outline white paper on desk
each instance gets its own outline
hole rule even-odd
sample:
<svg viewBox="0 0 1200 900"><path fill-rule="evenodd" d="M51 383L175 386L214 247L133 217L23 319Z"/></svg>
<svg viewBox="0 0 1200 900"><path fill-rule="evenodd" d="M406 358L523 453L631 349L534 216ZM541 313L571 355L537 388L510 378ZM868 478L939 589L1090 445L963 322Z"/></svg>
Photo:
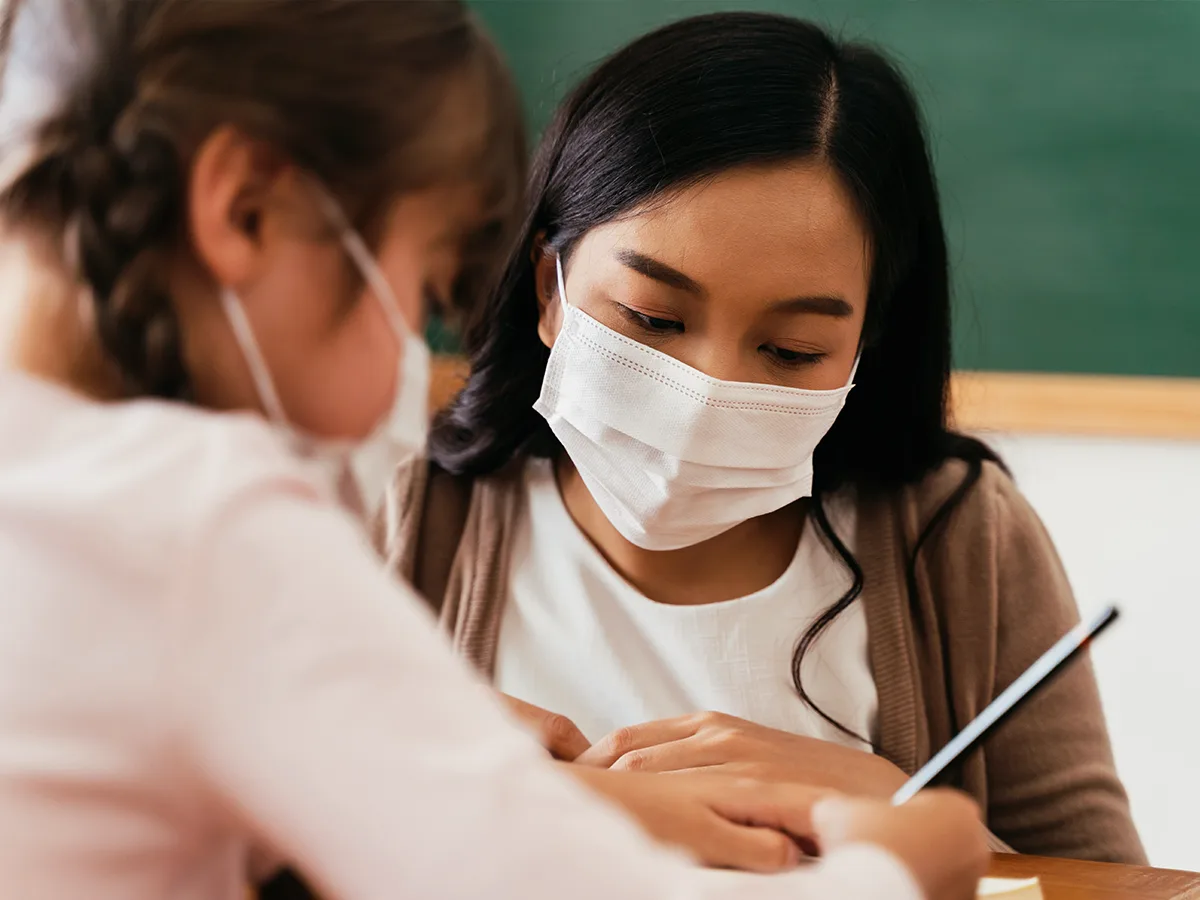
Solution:
<svg viewBox="0 0 1200 900"><path fill-rule="evenodd" d="M1024 879L982 878L976 893L977 898L989 897L1001 897L1010 900L1042 900L1043 895L1037 878Z"/></svg>

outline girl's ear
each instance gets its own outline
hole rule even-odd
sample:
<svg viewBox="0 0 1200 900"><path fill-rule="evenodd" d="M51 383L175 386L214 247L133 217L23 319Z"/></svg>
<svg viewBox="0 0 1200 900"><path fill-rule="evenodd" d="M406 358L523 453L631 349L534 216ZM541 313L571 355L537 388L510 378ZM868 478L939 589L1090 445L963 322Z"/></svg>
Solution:
<svg viewBox="0 0 1200 900"><path fill-rule="evenodd" d="M562 313L557 281L557 253L545 243L544 232L538 234L535 238L531 252L535 290L539 308L538 335L543 344L548 348L552 348L562 323Z"/></svg>
<svg viewBox="0 0 1200 900"><path fill-rule="evenodd" d="M237 288L251 281L260 274L269 251L270 237L277 231L272 220L280 215L280 192L293 190L292 180L286 177L290 168L274 151L231 127L221 127L206 138L194 157L187 183L187 219L196 257L217 283Z"/></svg>

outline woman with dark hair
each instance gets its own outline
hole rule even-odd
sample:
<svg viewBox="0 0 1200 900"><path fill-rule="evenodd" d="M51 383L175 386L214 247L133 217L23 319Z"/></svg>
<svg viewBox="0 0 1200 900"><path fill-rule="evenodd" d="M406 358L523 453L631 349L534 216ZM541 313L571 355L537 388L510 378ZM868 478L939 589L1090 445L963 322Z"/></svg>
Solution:
<svg viewBox="0 0 1200 900"><path fill-rule="evenodd" d="M835 40L811 24L773 14L733 13L688 18L641 38L608 59L564 100L537 153L525 226L497 291L468 334L470 381L435 426L427 457L400 469L387 511L385 540L393 567L415 579L464 653L530 716L558 715L557 753L581 763L653 771L724 770L886 796L1078 619L1070 588L1047 534L998 459L984 444L953 431L946 416L951 354L950 277L937 188L917 103L902 76L876 49ZM1081 664L1059 679L956 774L956 783L977 799L997 840L1022 852L1135 862L1144 858L1114 766L1092 670Z"/></svg>

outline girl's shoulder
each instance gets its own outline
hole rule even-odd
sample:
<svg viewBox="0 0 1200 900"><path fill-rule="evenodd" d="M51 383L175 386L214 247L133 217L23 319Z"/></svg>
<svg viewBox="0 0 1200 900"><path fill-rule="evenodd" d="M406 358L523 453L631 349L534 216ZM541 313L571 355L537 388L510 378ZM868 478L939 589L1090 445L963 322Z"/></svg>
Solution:
<svg viewBox="0 0 1200 900"><path fill-rule="evenodd" d="M246 496L266 496L273 490L319 497L321 483L315 472L291 455L285 441L257 416L209 413L179 404L144 400L100 404L38 380L6 375L0 393L0 422L9 438L0 452L0 512L5 520L21 516L26 508L51 525L52 532L85 543L103 543L107 554L127 549L144 558L162 558L182 549L194 536L220 518L222 509Z"/></svg>

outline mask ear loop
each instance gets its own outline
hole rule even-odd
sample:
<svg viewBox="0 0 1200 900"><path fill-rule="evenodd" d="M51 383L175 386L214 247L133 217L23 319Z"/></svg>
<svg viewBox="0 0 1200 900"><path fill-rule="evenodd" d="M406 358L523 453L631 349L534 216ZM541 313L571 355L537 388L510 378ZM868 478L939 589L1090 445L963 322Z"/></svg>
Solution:
<svg viewBox="0 0 1200 900"><path fill-rule="evenodd" d="M327 216L337 229L344 248L359 270L364 279L375 293L402 348L407 340L415 335L401 312L399 303L392 288L379 268L374 256L357 231L351 226L339 204L325 190L318 188L316 192Z"/></svg>
<svg viewBox="0 0 1200 900"><path fill-rule="evenodd" d="M849 387L853 387L855 384L855 379L862 357L862 350L860 349L857 354L854 362L852 368L847 385Z"/></svg>
<svg viewBox="0 0 1200 900"><path fill-rule="evenodd" d="M391 420L398 408L401 419L408 420L417 419L426 423L430 373L429 350L424 339L411 328L401 312L399 303L391 286L379 267L374 255L358 232L348 221L339 203L318 184L316 190L320 202L328 218L338 230L343 247L377 297L398 343L402 359L402 373L396 388L401 403L383 424L385 430L392 424Z"/></svg>
<svg viewBox="0 0 1200 900"><path fill-rule="evenodd" d="M235 339L240 347L268 417L280 425L288 424L288 420L261 350L239 298L230 288L223 288L220 293L220 299L227 319L233 330Z"/></svg>
<svg viewBox="0 0 1200 900"><path fill-rule="evenodd" d="M558 289L559 298L565 315L568 306L566 294L563 267L561 253L556 256L556 266Z"/></svg>

